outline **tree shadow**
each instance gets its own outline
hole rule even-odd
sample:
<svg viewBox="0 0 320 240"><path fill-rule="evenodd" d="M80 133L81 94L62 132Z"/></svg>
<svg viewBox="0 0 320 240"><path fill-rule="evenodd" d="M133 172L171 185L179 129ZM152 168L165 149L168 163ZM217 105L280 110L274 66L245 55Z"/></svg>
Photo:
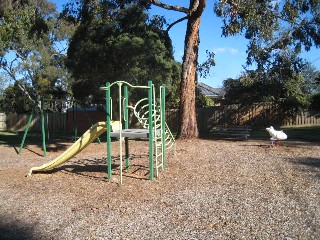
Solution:
<svg viewBox="0 0 320 240"><path fill-rule="evenodd" d="M273 149L290 148L297 148L310 147L314 147L319 146L319 143L313 142L302 141L296 140L289 140L281 141L276 147L275 143L273 146L270 140L256 141L255 142L255 139L251 140L251 142L249 138L249 143L247 144L240 144L240 146L249 146L267 148Z"/></svg>
<svg viewBox="0 0 320 240"><path fill-rule="evenodd" d="M5 240L23 240L27 239L31 240L38 239L34 234L33 228L30 224L23 222L19 220L10 219L10 217L6 216L0 216L0 239Z"/></svg>
<svg viewBox="0 0 320 240"><path fill-rule="evenodd" d="M320 158L314 158L308 157L310 158L297 158L289 160L291 162L295 164L304 165L308 167L317 168L319 168L320 171Z"/></svg>
<svg viewBox="0 0 320 240"><path fill-rule="evenodd" d="M53 143L49 143L46 148L48 152L49 151L54 152L64 151L70 147L72 145L64 143L59 143L55 142Z"/></svg>
<svg viewBox="0 0 320 240"><path fill-rule="evenodd" d="M46 145L46 151L49 152L57 152L64 151L70 147L71 146L65 143L49 143L47 144ZM43 154L42 143L39 143L32 145L37 147L35 148L39 148L40 151L42 151L41 153L35 151L33 147L29 144L25 145L22 149L22 151L28 151L34 154L39 156L43 156ZM18 154L20 149L20 146L12 146L15 152Z"/></svg>
<svg viewBox="0 0 320 240"><path fill-rule="evenodd" d="M284 141L282 141L280 146L293 147L314 146L319 146L319 142L303 141L302 141L298 139L288 139Z"/></svg>
<svg viewBox="0 0 320 240"><path fill-rule="evenodd" d="M299 169L301 171L305 173L310 173L315 176L319 178L320 178L320 158L315 158L309 157L307 158L293 158L286 160L289 162L296 165L300 166Z"/></svg>

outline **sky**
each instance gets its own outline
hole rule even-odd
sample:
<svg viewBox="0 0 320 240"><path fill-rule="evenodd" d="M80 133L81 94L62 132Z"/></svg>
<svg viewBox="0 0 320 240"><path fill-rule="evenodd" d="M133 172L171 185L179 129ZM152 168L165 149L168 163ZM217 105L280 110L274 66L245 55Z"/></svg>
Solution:
<svg viewBox="0 0 320 240"><path fill-rule="evenodd" d="M241 73L246 62L246 53L248 41L243 36L230 37L226 38L221 36L222 20L215 16L213 12L213 5L214 1L207 1L207 6L202 16L200 30L199 60L197 61L200 63L205 61L207 56L206 52L207 50L215 53L215 66L211 68L210 74L204 79L200 78L199 81L213 87L223 87L223 80L230 78L237 78ZM171 38L174 49L174 54L175 60L182 62L182 59L184 47L184 41L187 21L186 20L177 24L170 29L169 34ZM173 22L184 16L184 14L174 11L165 10L158 7L153 7L150 12L165 16L169 23ZM320 71L320 49L313 48L307 53L303 53L301 57L305 58L315 66ZM59 10L61 10L63 5L69 1L67 0L50 0L56 4ZM163 0L160 2L164 2L168 4L176 4L176 1ZM187 8L189 0L178 1L184 3Z"/></svg>

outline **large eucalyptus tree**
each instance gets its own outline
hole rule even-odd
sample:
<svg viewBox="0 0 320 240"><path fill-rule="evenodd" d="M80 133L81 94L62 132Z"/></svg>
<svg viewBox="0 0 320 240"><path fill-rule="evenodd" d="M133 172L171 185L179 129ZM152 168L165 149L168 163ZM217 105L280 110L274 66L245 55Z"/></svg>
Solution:
<svg viewBox="0 0 320 240"><path fill-rule="evenodd" d="M239 34L243 34L250 42L248 46L248 64L257 63L259 70L270 66L271 68L273 53L286 49L291 46L296 53L300 52L303 46L308 51L311 47L320 45L320 34L319 30L320 22L320 1L316 0L287 0L283 1L267 0L216 0L214 9L217 16L222 18L224 25L222 31L222 35L227 36L233 36ZM177 11L185 13L184 17L174 22L169 26L170 28L175 24L184 20L188 21L186 30L183 63L181 78L180 109L180 129L177 137L184 138L198 137L195 107L195 88L198 53L200 23L202 14L206 5L206 0L190 0L187 7L165 4L164 1L152 0L143 0L165 9Z"/></svg>
<svg viewBox="0 0 320 240"><path fill-rule="evenodd" d="M188 8L182 6L165 4L157 0L147 0L152 4L165 9L185 13L184 17L170 24L169 29L174 25L184 20L188 20L184 44L184 50L180 88L180 112L178 138L187 138L198 137L199 134L197 125L196 112L196 84L197 74L198 58L199 36L200 23L202 14L206 6L206 0L190 0Z"/></svg>

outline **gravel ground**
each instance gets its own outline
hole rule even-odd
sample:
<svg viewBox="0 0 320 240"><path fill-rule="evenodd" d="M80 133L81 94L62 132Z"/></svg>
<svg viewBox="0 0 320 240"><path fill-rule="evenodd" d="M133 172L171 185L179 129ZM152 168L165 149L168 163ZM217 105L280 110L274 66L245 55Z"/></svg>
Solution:
<svg viewBox="0 0 320 240"><path fill-rule="evenodd" d="M0 239L167 239L320 239L320 144L291 141L284 142L279 148L271 148L268 141L227 141L195 139L191 140L177 141L176 157L172 151L168 154L167 166L154 181L148 180L147 142L131 141L130 146L132 157L130 170L124 173L123 185L119 187L118 142L113 142L114 163L113 180L106 179L105 144L94 143L77 156L60 167L46 174L35 174L30 177L25 177L30 167L37 166L54 158L71 144L49 145L47 157L43 159L41 149L34 145L27 146L19 157L13 146L0 145Z"/></svg>

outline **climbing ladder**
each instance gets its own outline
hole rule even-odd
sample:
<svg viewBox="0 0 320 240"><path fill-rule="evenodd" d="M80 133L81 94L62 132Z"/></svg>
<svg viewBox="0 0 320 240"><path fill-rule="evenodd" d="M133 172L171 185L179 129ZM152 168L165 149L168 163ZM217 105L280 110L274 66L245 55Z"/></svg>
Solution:
<svg viewBox="0 0 320 240"><path fill-rule="evenodd" d="M166 153L165 151L173 146L175 152L175 139L172 134L165 120L165 108L164 104L165 102L163 98L165 97L165 88L162 86L160 89L160 104L154 101L152 106L153 130L154 151L156 167L156 177L159 173L159 168L164 169L166 164L165 157ZM148 98L144 98L137 102L134 107L129 107L133 110L134 114L140 123L143 128L148 129L149 127L149 121L148 117L149 113L149 107Z"/></svg>

